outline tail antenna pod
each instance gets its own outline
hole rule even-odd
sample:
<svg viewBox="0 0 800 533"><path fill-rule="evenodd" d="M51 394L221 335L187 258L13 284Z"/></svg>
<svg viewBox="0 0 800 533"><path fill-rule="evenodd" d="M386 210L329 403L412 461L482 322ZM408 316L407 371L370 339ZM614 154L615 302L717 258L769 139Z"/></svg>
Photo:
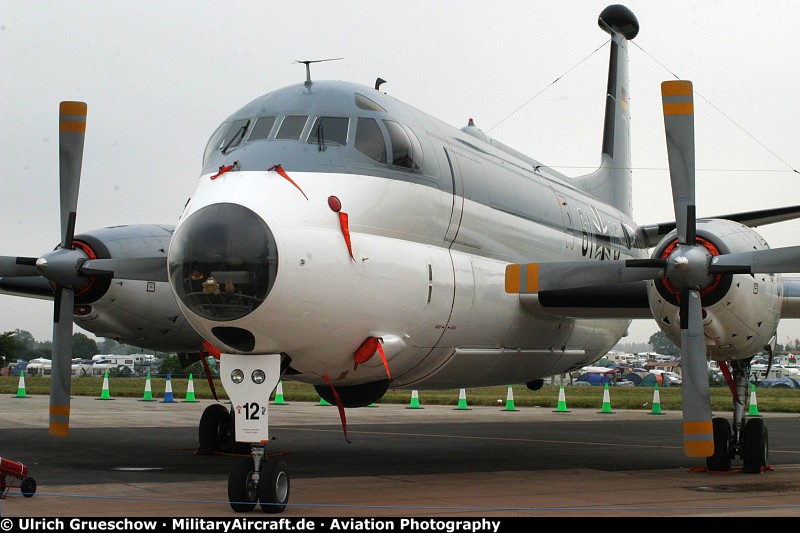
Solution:
<svg viewBox="0 0 800 533"><path fill-rule="evenodd" d="M296 60L295 63L300 63L305 65L306 69L306 79L305 84L309 86L312 82L310 72L310 64L315 63L325 62L330 61L341 60L344 58L328 58L330 59L310 60Z"/></svg>

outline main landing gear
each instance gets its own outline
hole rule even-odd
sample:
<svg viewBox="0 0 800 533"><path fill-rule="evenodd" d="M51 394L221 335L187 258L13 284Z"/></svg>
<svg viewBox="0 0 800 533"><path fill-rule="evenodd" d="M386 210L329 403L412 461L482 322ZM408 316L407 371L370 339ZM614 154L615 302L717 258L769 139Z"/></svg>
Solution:
<svg viewBox="0 0 800 533"><path fill-rule="evenodd" d="M706 459L707 468L711 471L729 471L734 459L739 458L742 462L742 472L747 473L761 473L769 466L768 455L769 450L768 441L768 431L764 420L760 418L746 418L744 404L733 399L733 426L724 418L718 417L712 418L714 441L714 454ZM747 398L748 390L749 363L745 361L731 361L731 367L733 380L739 399Z"/></svg>

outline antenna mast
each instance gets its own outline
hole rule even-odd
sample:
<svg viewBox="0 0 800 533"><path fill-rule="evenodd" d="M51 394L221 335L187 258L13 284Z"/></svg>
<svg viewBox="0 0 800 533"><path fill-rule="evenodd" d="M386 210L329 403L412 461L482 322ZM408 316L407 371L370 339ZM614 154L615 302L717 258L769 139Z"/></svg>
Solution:
<svg viewBox="0 0 800 533"><path fill-rule="evenodd" d="M306 79L305 84L310 86L312 82L310 72L310 63L317 63L322 62L340 60L344 58L328 58L330 59L312 60L296 60L295 63L300 63L305 65L306 69Z"/></svg>

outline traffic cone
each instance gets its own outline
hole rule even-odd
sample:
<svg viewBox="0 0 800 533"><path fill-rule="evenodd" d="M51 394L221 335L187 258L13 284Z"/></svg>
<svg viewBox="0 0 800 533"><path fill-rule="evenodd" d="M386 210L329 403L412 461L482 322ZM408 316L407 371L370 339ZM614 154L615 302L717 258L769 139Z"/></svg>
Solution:
<svg viewBox="0 0 800 533"><path fill-rule="evenodd" d="M662 411L660 401L660 395L657 382L654 387L653 402L651 414L664 414Z"/></svg>
<svg viewBox="0 0 800 533"><path fill-rule="evenodd" d="M609 393L608 384L604 384L603 402L602 407L600 413L613 413L610 403L610 397Z"/></svg>
<svg viewBox="0 0 800 533"><path fill-rule="evenodd" d="M504 411L519 411L519 409L516 409L514 403L512 387L508 385L506 404Z"/></svg>
<svg viewBox="0 0 800 533"><path fill-rule="evenodd" d="M29 398L26 393L26 389L24 377L24 370L21 370L18 385L18 389L17 393L16 398Z"/></svg>
<svg viewBox="0 0 800 533"><path fill-rule="evenodd" d="M145 388L144 392L143 397L140 401L155 401L152 395L151 376L149 372L147 374Z"/></svg>
<svg viewBox="0 0 800 533"><path fill-rule="evenodd" d="M188 382L186 399L183 401L188 403L197 402L195 395L193 383L193 376L190 372Z"/></svg>
<svg viewBox="0 0 800 533"><path fill-rule="evenodd" d="M459 394L459 399L457 407L455 410L470 410L467 405L465 389L461 388Z"/></svg>
<svg viewBox="0 0 800 533"><path fill-rule="evenodd" d="M553 412L571 412L567 408L567 403L566 405L564 386L560 384L557 409Z"/></svg>
<svg viewBox="0 0 800 533"><path fill-rule="evenodd" d="M103 400L111 400L109 389L108 373L107 370L104 374L101 396L96 399Z"/></svg>
<svg viewBox="0 0 800 533"><path fill-rule="evenodd" d="M276 390L274 401L274 405L285 405L286 403L284 397L282 386L282 382L283 381L279 380Z"/></svg>
<svg viewBox="0 0 800 533"><path fill-rule="evenodd" d="M171 384L171 378L169 372L166 377L166 385L164 398L161 403L173 403L174 401L172 389Z"/></svg>
<svg viewBox="0 0 800 533"><path fill-rule="evenodd" d="M748 416L754 416L758 417L761 416L758 411L757 405L756 390L755 385L751 385L750 401L749 406Z"/></svg>
<svg viewBox="0 0 800 533"><path fill-rule="evenodd" d="M418 391L416 390L412 390L412 394L410 404L407 408L408 409L422 409L419 402Z"/></svg>

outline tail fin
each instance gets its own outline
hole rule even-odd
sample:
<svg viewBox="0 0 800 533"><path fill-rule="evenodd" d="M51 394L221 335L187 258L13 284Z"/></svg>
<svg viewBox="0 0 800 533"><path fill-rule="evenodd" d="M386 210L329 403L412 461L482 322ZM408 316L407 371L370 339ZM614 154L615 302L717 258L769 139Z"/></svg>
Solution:
<svg viewBox="0 0 800 533"><path fill-rule="evenodd" d="M630 135L630 117L628 95L629 76L628 71L628 42L638 34L639 26L635 15L627 8L621 5L612 5L603 10L598 20L600 27L611 35L611 42L601 162L598 170L592 173L574 178L574 184L579 188L614 206L628 215L632 215L632 182Z"/></svg>

